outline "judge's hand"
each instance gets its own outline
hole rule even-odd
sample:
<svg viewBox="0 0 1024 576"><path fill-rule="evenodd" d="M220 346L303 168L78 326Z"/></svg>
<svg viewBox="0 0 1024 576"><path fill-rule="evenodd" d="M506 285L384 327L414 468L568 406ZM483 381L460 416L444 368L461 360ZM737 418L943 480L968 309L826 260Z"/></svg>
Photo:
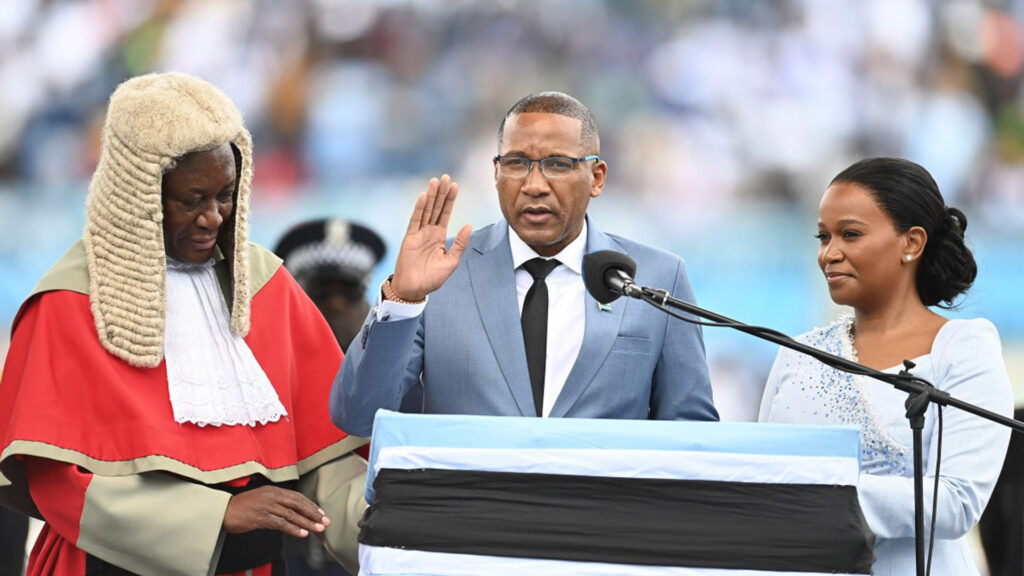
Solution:
<svg viewBox="0 0 1024 576"><path fill-rule="evenodd" d="M414 302L422 301L427 295L440 287L455 270L468 243L472 227L465 225L460 229L450 249L445 249L448 223L458 191L458 185L446 174L439 179L431 178L427 190L418 197L407 231L400 248L393 277L391 281L391 288L395 295L403 300Z"/></svg>
<svg viewBox="0 0 1024 576"><path fill-rule="evenodd" d="M228 533L243 533L258 529L270 529L303 538L310 533L322 533L330 521L316 504L300 493L272 486L264 486L235 495L230 498L222 524Z"/></svg>

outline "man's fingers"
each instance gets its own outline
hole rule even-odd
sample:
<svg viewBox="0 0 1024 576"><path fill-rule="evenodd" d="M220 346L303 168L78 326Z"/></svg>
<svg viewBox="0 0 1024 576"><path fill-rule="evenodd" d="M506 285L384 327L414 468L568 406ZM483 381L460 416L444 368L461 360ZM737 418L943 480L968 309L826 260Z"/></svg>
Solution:
<svg viewBox="0 0 1024 576"><path fill-rule="evenodd" d="M287 509L287 519L292 523L305 525L306 523L313 524L323 524L326 518L322 510L313 502L299 492L287 490L282 490L283 498L280 504Z"/></svg>
<svg viewBox="0 0 1024 576"><path fill-rule="evenodd" d="M412 214L409 223L407 230L407 234L411 234L414 233L420 229L426 202L427 192L422 192L418 197Z"/></svg>
<svg viewBox="0 0 1024 576"><path fill-rule="evenodd" d="M325 529L323 522L314 522L300 515L293 515L286 518L279 516L276 518L277 530L300 537L304 537L311 533L322 533Z"/></svg>
<svg viewBox="0 0 1024 576"><path fill-rule="evenodd" d="M274 529L300 537L305 537L311 532L316 533L323 532L327 521L322 510L311 501L299 493L290 491L282 491L280 497L271 513L273 519Z"/></svg>
<svg viewBox="0 0 1024 576"><path fill-rule="evenodd" d="M448 174L443 174L440 179L438 185L438 191L434 201L433 207L431 211L431 218L428 224L440 224L443 217L443 211L453 187L457 188L457 184L454 184Z"/></svg>
<svg viewBox="0 0 1024 576"><path fill-rule="evenodd" d="M439 225L446 229L448 225L450 217L452 213L455 201L458 195L459 187L458 182L452 182L448 193L445 198L440 210Z"/></svg>
<svg viewBox="0 0 1024 576"><path fill-rule="evenodd" d="M407 229L407 236L417 233L429 226L437 225L445 227L452 210L452 206L458 190L458 184L453 182L447 173L438 178L430 178L427 190L419 195Z"/></svg>
<svg viewBox="0 0 1024 576"><path fill-rule="evenodd" d="M450 256L454 257L456 261L460 259L468 245L472 230L472 226L467 224L460 229L455 238L449 251Z"/></svg>
<svg viewBox="0 0 1024 576"><path fill-rule="evenodd" d="M431 178L429 182L425 201L424 208L420 222L420 228L428 226L432 224L435 217L435 204L437 196L439 192L440 182L438 178Z"/></svg>
<svg viewBox="0 0 1024 576"><path fill-rule="evenodd" d="M308 534L308 530L297 524L287 517L289 515L287 510L283 510L279 515L271 514L269 520L269 528L296 536L303 537Z"/></svg>

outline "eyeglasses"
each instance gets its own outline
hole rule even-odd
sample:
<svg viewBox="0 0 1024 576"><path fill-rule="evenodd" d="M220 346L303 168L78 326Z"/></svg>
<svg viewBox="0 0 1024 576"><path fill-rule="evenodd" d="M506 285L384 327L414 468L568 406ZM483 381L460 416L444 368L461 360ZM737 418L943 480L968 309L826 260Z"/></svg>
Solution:
<svg viewBox="0 0 1024 576"><path fill-rule="evenodd" d="M594 160L600 160L599 155L589 155L584 157L550 156L544 158L534 159L512 155L497 155L493 159L497 166L501 175L511 178L523 178L527 176L532 168L533 163L538 163L542 173L547 179L558 179L567 177L572 173L577 163Z"/></svg>

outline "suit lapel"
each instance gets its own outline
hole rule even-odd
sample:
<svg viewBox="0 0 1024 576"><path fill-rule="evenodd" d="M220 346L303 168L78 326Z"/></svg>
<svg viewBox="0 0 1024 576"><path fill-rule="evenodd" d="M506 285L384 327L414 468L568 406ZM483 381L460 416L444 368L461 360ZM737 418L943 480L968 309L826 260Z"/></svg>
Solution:
<svg viewBox="0 0 1024 576"><path fill-rule="evenodd" d="M550 417L565 417L572 407L591 383L595 375L607 357L619 331L627 302L624 298L611 303L611 310L602 309L588 291L585 295L585 329L583 341L578 357L551 412ZM602 250L624 251L620 245L597 229L588 217L588 226L587 253Z"/></svg>
<svg viewBox="0 0 1024 576"><path fill-rule="evenodd" d="M536 413L526 360L516 292L515 274L508 239L508 225L503 221L499 221L486 231L479 244L473 248L467 263L474 298L492 350L496 358L505 381L522 415L531 417Z"/></svg>

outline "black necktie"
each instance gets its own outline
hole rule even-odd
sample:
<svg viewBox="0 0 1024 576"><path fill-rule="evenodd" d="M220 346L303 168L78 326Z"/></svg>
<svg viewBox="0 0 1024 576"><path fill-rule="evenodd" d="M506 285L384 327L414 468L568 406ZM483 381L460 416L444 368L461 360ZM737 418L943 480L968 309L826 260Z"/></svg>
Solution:
<svg viewBox="0 0 1024 576"><path fill-rule="evenodd" d="M524 263L522 267L534 278L534 282L525 297L521 318L527 361L537 416L541 416L543 408L548 310L548 294L545 278L560 262L555 259L546 260L541 258L536 258Z"/></svg>

